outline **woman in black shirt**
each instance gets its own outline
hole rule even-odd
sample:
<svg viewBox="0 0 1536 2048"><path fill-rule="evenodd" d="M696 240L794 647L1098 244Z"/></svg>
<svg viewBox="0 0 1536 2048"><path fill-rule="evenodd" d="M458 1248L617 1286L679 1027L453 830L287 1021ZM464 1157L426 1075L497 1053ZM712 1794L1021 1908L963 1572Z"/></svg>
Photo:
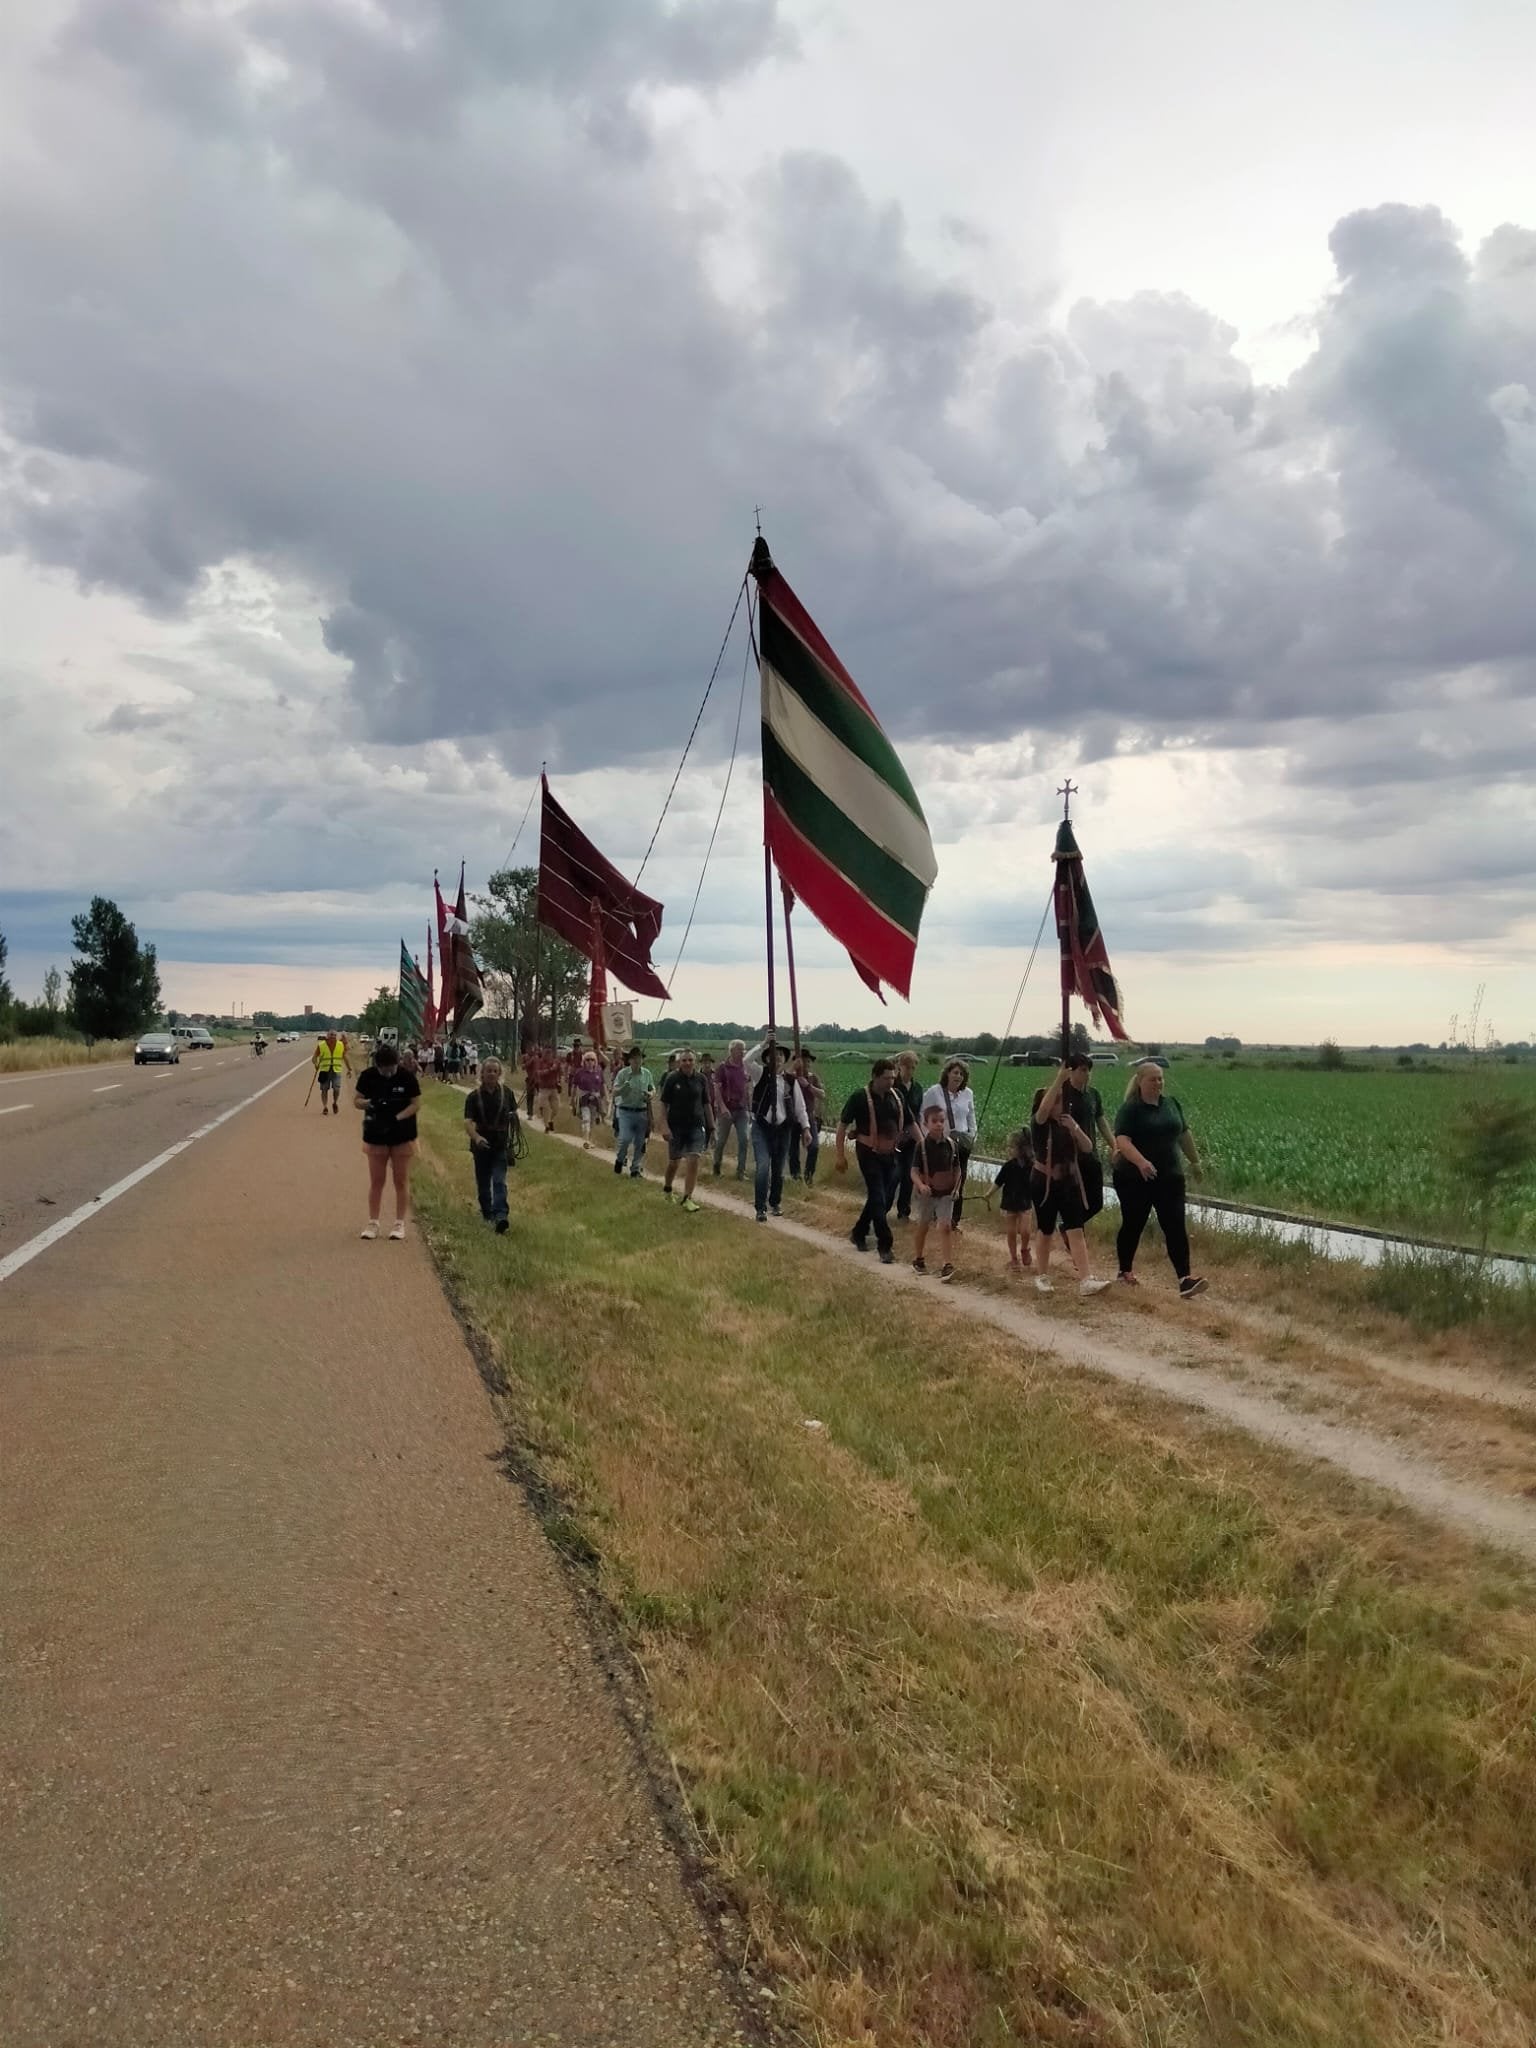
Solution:
<svg viewBox="0 0 1536 2048"><path fill-rule="evenodd" d="M354 1104L364 1112L362 1139L370 1167L369 1220L361 1235L366 1240L379 1236L379 1220L386 1177L393 1176L397 1219L388 1236L393 1240L404 1239L409 1208L409 1178L417 1134L417 1115L421 1091L417 1077L402 1067L394 1044L384 1042L375 1047L372 1065L357 1078Z"/></svg>

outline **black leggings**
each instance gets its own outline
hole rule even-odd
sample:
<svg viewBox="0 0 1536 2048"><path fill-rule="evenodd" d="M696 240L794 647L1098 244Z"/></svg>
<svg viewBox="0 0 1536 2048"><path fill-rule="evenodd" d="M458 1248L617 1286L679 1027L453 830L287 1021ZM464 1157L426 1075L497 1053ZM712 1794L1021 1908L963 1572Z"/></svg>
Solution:
<svg viewBox="0 0 1536 2048"><path fill-rule="evenodd" d="M1120 1204L1121 1220L1117 1236L1117 1255L1119 1271L1130 1273L1149 1215L1155 1212L1172 1266L1181 1282L1190 1276L1190 1250L1185 1215L1185 1182L1182 1175L1160 1175L1149 1181L1128 1164L1115 1166L1112 1182Z"/></svg>

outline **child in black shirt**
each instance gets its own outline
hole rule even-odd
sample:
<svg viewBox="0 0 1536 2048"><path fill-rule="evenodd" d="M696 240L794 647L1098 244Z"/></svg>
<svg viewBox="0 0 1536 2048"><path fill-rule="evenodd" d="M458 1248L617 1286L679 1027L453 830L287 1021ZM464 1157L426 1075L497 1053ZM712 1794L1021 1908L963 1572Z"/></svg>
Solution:
<svg viewBox="0 0 1536 2048"><path fill-rule="evenodd" d="M1008 1155L996 1171L995 1184L1001 1191L1001 1207L1005 1222L1010 1268L1017 1269L1030 1265L1034 1218L1035 1181L1031 1134L1026 1128L1011 1134L1008 1145Z"/></svg>

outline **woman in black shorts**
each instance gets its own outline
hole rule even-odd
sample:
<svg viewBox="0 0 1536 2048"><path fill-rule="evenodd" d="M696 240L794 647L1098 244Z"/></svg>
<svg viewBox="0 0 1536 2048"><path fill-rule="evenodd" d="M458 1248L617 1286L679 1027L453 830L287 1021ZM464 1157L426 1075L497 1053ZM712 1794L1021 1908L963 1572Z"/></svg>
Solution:
<svg viewBox="0 0 1536 2048"><path fill-rule="evenodd" d="M409 1178L417 1135L417 1119L421 1090L417 1076L402 1066L394 1043L380 1043L375 1049L372 1063L356 1080L355 1105L363 1111L363 1143L369 1166L369 1221L360 1236L371 1240L379 1236L379 1220L386 1178L393 1177L397 1219L388 1236L393 1240L404 1239L409 1208Z"/></svg>
<svg viewBox="0 0 1536 2048"><path fill-rule="evenodd" d="M1110 1282L1090 1277L1086 1229L1088 1205L1080 1159L1092 1151L1092 1139L1064 1109L1061 1097L1070 1071L1063 1065L1049 1088L1035 1092L1031 1125L1035 1162L1035 1213L1037 1232L1034 1243L1035 1288L1042 1293L1055 1292L1048 1271L1058 1225L1077 1279L1079 1293L1086 1296L1100 1293Z"/></svg>

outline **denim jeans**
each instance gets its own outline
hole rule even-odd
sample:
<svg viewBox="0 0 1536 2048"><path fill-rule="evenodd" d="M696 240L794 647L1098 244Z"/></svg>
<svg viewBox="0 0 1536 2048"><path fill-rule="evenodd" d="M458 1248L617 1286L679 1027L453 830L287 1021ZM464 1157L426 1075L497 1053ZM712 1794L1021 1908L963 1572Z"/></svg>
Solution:
<svg viewBox="0 0 1536 2048"><path fill-rule="evenodd" d="M643 1109L628 1109L620 1108L618 1112L618 1142L615 1165L622 1169L632 1152L631 1177L639 1177L643 1169L647 1134L647 1111Z"/></svg>
<svg viewBox="0 0 1536 2048"><path fill-rule="evenodd" d="M814 1127L808 1136L802 1132L798 1123L791 1126L788 1159L788 1172L793 1179L802 1177L807 1185L812 1183L819 1154L820 1134Z"/></svg>
<svg viewBox="0 0 1536 2048"><path fill-rule="evenodd" d="M853 1231L855 1237L866 1242L871 1227L881 1251L892 1249L893 1237L889 1221L889 1211L896 1194L900 1173L900 1162L897 1154L879 1154L862 1145L855 1145L857 1160L866 1185L867 1198Z"/></svg>
<svg viewBox="0 0 1536 2048"><path fill-rule="evenodd" d="M481 1214L488 1220L501 1220L508 1216L507 1177L509 1160L506 1150L476 1147L472 1153Z"/></svg>
<svg viewBox="0 0 1536 2048"><path fill-rule="evenodd" d="M744 1179L752 1124L750 1113L746 1109L733 1113L723 1107L716 1119L713 1164L716 1173L720 1173L727 1138L731 1131L735 1130L737 1145L737 1179Z"/></svg>
<svg viewBox="0 0 1536 2048"><path fill-rule="evenodd" d="M777 1208L781 1205L784 1174L791 1125L785 1123L769 1124L753 1118L751 1129L755 1166L755 1207L759 1213L770 1207Z"/></svg>

